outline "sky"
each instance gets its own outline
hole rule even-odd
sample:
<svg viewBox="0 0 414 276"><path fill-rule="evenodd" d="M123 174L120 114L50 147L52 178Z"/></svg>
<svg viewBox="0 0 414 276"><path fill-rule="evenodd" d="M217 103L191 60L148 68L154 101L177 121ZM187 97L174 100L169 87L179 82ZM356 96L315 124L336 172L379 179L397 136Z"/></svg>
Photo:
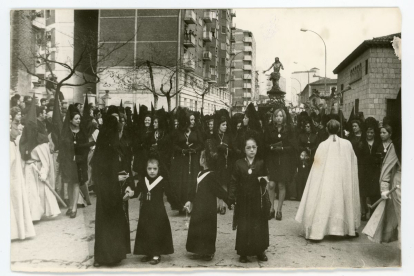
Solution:
<svg viewBox="0 0 414 276"><path fill-rule="evenodd" d="M239 29L252 31L256 42L256 69L260 71L260 83L266 80L262 71L268 69L277 56L283 64L285 70L281 73L286 79L286 98L289 99L291 82L290 77L290 72L308 70L315 67L320 68L320 75L324 76L325 69L324 45L322 40L315 34L311 32L301 32L300 28L306 28L319 34L326 43L327 53L327 78L337 78L333 71L349 54L365 40L396 33L401 32L401 14L399 8L306 8L274 9L236 9L236 16L233 21ZM261 93L266 94L266 81L261 84Z"/></svg>

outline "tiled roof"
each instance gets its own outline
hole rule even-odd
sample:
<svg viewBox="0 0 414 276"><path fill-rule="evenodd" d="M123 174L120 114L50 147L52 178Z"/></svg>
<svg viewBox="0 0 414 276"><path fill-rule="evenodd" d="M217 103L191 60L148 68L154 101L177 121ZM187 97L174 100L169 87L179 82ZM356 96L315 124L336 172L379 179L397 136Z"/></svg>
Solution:
<svg viewBox="0 0 414 276"><path fill-rule="evenodd" d="M356 49L337 66L333 71L334 74L337 74L349 64L359 56L367 49L373 46L392 47L391 41L393 40L394 36L401 38L401 33L394 33L396 34L391 34L386 36L378 37L368 40L363 41Z"/></svg>

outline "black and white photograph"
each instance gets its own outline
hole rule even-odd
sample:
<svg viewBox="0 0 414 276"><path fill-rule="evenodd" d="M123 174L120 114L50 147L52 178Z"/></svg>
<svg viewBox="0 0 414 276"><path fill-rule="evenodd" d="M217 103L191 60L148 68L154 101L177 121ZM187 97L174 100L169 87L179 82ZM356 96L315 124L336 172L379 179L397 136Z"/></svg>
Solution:
<svg viewBox="0 0 414 276"><path fill-rule="evenodd" d="M403 11L397 7L233 8L104 8L56 8L44 6L40 8L13 8L8 10L10 23L9 128L9 168L10 216L3 220L10 233L10 270L14 272L90 273L111 272L269 270L355 269L399 269L403 266L402 211L402 159L411 158L404 148L410 141L404 138L403 146L402 102L407 99L402 90L402 47ZM411 180L404 176L404 185L410 185ZM403 206L413 196L406 194Z"/></svg>

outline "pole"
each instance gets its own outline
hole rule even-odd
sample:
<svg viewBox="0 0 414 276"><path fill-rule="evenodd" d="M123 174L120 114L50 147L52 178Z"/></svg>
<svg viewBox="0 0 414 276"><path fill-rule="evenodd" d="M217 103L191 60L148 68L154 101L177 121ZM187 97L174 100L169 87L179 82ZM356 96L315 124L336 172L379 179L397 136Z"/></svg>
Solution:
<svg viewBox="0 0 414 276"><path fill-rule="evenodd" d="M178 91L179 81L179 72L180 74L179 68L179 64L177 63L181 62L181 19L181 13L182 13L181 9L179 9L178 14L177 41L177 52L176 71L176 109L179 105L179 95Z"/></svg>

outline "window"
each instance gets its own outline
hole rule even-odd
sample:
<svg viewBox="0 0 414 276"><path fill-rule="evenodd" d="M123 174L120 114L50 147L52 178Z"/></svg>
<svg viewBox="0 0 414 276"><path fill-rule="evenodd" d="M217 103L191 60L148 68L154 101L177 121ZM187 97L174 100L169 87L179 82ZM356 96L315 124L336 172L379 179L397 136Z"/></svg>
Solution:
<svg viewBox="0 0 414 276"><path fill-rule="evenodd" d="M184 97L180 97L180 106L183 107L185 106L185 98Z"/></svg>
<svg viewBox="0 0 414 276"><path fill-rule="evenodd" d="M225 82L225 74L220 74L221 82ZM220 93L221 93L221 92L220 91Z"/></svg>
<svg viewBox="0 0 414 276"><path fill-rule="evenodd" d="M365 62L365 73L367 76L368 72L368 64L369 66L368 62L368 58Z"/></svg>
<svg viewBox="0 0 414 276"><path fill-rule="evenodd" d="M226 34L227 28L226 26L221 26L221 32L222 34Z"/></svg>
<svg viewBox="0 0 414 276"><path fill-rule="evenodd" d="M46 19L50 18L51 14L51 10L46 10L46 17L45 15Z"/></svg>
<svg viewBox="0 0 414 276"><path fill-rule="evenodd" d="M200 37L199 39L198 44L200 47L203 47L203 41Z"/></svg>
<svg viewBox="0 0 414 276"><path fill-rule="evenodd" d="M224 66L225 66L226 60L225 58L221 58L221 65Z"/></svg>
<svg viewBox="0 0 414 276"><path fill-rule="evenodd" d="M221 50L226 50L227 46L226 43L221 43Z"/></svg>
<svg viewBox="0 0 414 276"><path fill-rule="evenodd" d="M227 13L227 11L226 10L222 10L221 15L222 19L226 19Z"/></svg>
<svg viewBox="0 0 414 276"><path fill-rule="evenodd" d="M197 108L197 101L195 101L194 104L194 110L197 111L198 111Z"/></svg>
<svg viewBox="0 0 414 276"><path fill-rule="evenodd" d="M344 84L341 84L341 91L345 90L344 89Z"/></svg>

